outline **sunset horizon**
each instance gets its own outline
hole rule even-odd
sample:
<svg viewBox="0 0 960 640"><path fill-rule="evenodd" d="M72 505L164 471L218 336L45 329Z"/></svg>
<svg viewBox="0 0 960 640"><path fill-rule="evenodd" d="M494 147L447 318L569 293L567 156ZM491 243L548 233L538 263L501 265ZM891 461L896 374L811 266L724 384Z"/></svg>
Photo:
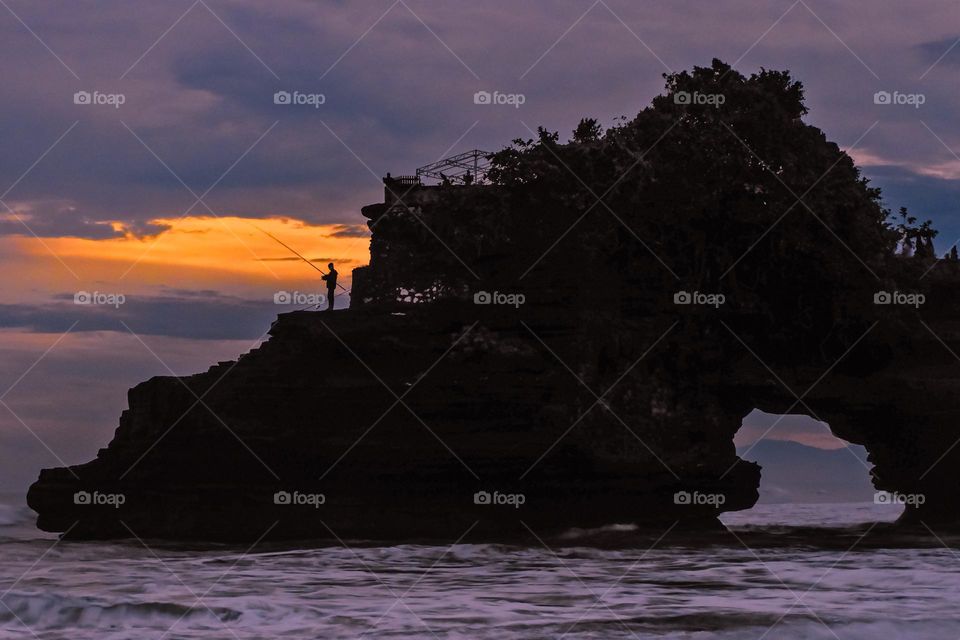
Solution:
<svg viewBox="0 0 960 640"><path fill-rule="evenodd" d="M509 638L942 638L960 630L952 595L960 585L960 424L960 131L956 124L960 37L954 1L832 3L821 0L632 3L621 0L486 2L177 0L164 3L0 0L4 100L0 106L0 397L0 638Z"/></svg>

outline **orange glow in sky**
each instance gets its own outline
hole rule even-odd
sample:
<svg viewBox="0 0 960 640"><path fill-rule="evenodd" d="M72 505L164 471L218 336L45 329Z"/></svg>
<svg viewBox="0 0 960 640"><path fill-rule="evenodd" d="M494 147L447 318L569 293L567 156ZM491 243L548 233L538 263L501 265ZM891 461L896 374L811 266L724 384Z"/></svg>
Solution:
<svg viewBox="0 0 960 640"><path fill-rule="evenodd" d="M4 257L0 261L8 270L15 261L18 278L8 280L1 286L6 299L30 299L51 292L73 291L79 288L139 292L161 287L188 289L214 289L237 296L280 286L318 287L320 274L257 228L275 236L326 271L328 262L334 262L343 282L348 288L352 269L368 263L369 239L365 226L315 225L288 218L250 219L235 217L187 217L179 219L156 219L152 223L170 227L154 236L138 237L132 235L102 240L65 237L39 239L26 235L2 239Z"/></svg>

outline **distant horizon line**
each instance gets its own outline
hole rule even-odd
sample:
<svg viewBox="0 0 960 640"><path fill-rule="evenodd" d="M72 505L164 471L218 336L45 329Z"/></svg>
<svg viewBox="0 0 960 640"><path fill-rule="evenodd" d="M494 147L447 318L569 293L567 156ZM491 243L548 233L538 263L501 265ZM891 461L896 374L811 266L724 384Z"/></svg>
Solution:
<svg viewBox="0 0 960 640"><path fill-rule="evenodd" d="M747 444L737 446L736 448L738 451L754 447L761 443L768 442L789 443L794 444L808 448L823 451L838 451L851 446L863 446L852 443L847 443L832 447L825 447L813 445L793 439L787 438L780 438L764 437Z"/></svg>

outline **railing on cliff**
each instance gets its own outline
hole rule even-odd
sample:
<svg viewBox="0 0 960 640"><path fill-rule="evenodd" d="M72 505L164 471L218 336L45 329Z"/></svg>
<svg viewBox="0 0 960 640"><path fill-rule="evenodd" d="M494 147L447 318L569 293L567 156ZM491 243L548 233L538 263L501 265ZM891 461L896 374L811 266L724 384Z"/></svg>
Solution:
<svg viewBox="0 0 960 640"><path fill-rule="evenodd" d="M491 152L478 149L473 150L445 158L417 169L416 176L419 183L424 177L442 181L469 184L485 180L490 164Z"/></svg>
<svg viewBox="0 0 960 640"><path fill-rule="evenodd" d="M388 176L388 178L384 181L388 180L392 183L401 186L416 186L421 184L419 177L414 175L404 176Z"/></svg>

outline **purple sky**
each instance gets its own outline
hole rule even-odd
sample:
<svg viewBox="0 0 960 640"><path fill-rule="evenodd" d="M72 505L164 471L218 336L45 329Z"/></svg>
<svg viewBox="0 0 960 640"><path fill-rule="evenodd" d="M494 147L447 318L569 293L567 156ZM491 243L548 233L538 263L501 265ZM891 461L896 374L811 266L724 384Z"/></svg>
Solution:
<svg viewBox="0 0 960 640"><path fill-rule="evenodd" d="M717 56L747 74L762 67L788 69L805 84L811 122L852 153L894 208L905 204L942 230L936 246L942 253L960 237L960 135L953 121L960 105L956 79L960 63L960 19L955 0L828 2L821 0L750 2L744 0L632 2L622 0L384 1L121 0L4 1L0 2L0 141L0 200L16 211L31 211L31 232L44 238L74 236L103 239L117 234L105 221L117 221L137 233L158 231L148 221L183 215L199 195L216 214L246 217L288 216L316 223L360 224L359 206L380 200L379 174L405 174L442 156L473 148L496 149L542 125L567 135L582 116L594 116L608 126L619 115L631 117L663 89L662 73L707 64ZM124 347L131 336L110 330L62 342L5 397L17 416L0 408L0 486L21 486L43 466L84 461L106 442L124 405L126 387L165 370L148 352ZM0 306L0 392L13 384L58 336L50 327L20 324L24 311L15 298ZM185 373L245 350L262 330L263 317L252 313L249 326L193 336L157 334L170 358ZM475 91L524 94L523 106L473 104ZM275 91L324 94L321 106L273 104ZM923 94L923 106L874 104L877 91ZM73 104L75 92L124 95L121 106ZM215 291L205 312L189 321L219 328L222 319ZM27 233L0 204L0 236ZM34 289L54 295L64 291L39 280ZM54 406L49 401L51 388L64 389ZM165 306L171 324L186 320ZM787 430L802 435L805 423Z"/></svg>
<svg viewBox="0 0 960 640"><path fill-rule="evenodd" d="M256 216L280 213L316 221L356 222L358 205L378 199L375 174L407 172L453 149L498 148L540 124L567 133L584 114L609 124L616 115L633 115L663 88L661 74L722 58L746 73L762 67L787 68L806 84L812 120L843 146L851 145L879 120L858 146L859 156L875 166L867 172L889 191L892 205L910 204L948 230L939 244L949 246L960 233L955 201L960 162L944 145L960 150L960 140L950 121L960 99L956 93L960 29L955 3L946 1L846 3L717 1L713 2L417 2L257 2L237 0L23 2L8 0L0 10L3 92L0 125L7 152L0 156L0 194L75 122L79 124L3 199L9 203L34 203L46 212L37 233L103 235L97 220L125 220L135 229L161 214L179 214L193 202L190 194L134 136L129 127L192 189L201 194L265 132L271 131L205 199L214 210ZM318 109L272 104L275 90L323 93L327 102ZM482 90L525 94L523 107L474 105L473 92ZM75 91L122 93L127 101L119 107L73 104ZM875 91L925 94L923 107L873 104ZM9 220L0 231L20 233L24 230Z"/></svg>

